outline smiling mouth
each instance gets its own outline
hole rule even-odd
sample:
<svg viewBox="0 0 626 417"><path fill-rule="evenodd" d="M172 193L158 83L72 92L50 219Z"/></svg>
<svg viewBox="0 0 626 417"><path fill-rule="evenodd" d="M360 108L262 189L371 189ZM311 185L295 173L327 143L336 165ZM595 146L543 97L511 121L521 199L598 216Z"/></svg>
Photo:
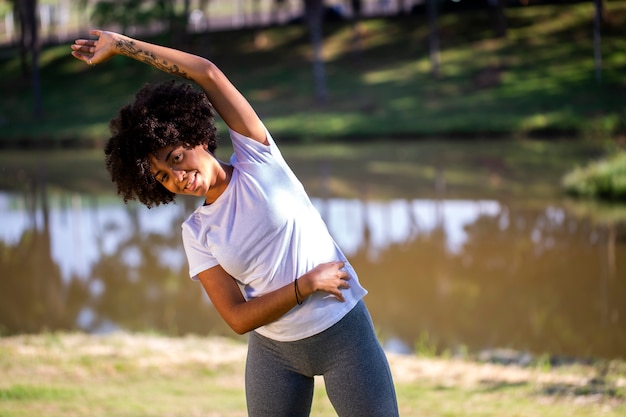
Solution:
<svg viewBox="0 0 626 417"><path fill-rule="evenodd" d="M195 188L197 172L194 172L191 177L191 178L187 184L185 185L184 190L189 191L193 191L194 187Z"/></svg>

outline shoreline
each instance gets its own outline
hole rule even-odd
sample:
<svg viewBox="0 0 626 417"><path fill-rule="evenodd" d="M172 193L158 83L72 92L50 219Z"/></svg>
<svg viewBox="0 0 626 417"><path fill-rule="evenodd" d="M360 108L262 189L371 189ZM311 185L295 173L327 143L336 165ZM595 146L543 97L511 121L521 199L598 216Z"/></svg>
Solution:
<svg viewBox="0 0 626 417"><path fill-rule="evenodd" d="M31 415L108 417L115 415L128 417L165 416L216 416L231 417L246 416L244 380L247 347L244 341L215 336L168 337L154 334L116 333L105 335L91 335L80 333L45 333L39 334L0 337L0 415L7 417ZM454 358L422 357L412 354L387 353L397 392L400 413L403 417L432 416L460 417L471 416L517 417L524 414L539 417L583 417L599 415L617 417L626 416L626 361L612 362L603 367L575 363L556 367L507 365ZM325 390L322 377L315 377L316 385L311 416L336 416Z"/></svg>

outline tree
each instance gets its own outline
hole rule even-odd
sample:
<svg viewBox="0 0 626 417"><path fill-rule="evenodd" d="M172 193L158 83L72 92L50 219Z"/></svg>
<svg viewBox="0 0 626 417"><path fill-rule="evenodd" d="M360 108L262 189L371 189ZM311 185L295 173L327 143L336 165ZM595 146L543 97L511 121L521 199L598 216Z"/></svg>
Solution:
<svg viewBox="0 0 626 417"><path fill-rule="evenodd" d="M492 13L493 25L494 33L496 37L501 38L506 37L507 31L507 22L505 10L507 0L489 0L489 5Z"/></svg>
<svg viewBox="0 0 626 417"><path fill-rule="evenodd" d="M305 6L305 20L310 33L313 55L313 71L315 86L315 95L318 102L323 103L328 100L328 94L326 84L326 79L322 51L323 37L322 22L324 9L323 0L304 0Z"/></svg>
<svg viewBox="0 0 626 417"><path fill-rule="evenodd" d="M440 73L439 43L439 36L437 26L437 18L438 0L428 0L428 5L429 37L428 44L429 42L429 47L432 73L435 77L439 77Z"/></svg>
<svg viewBox="0 0 626 417"><path fill-rule="evenodd" d="M604 15L605 11L604 2L603 0L594 0L595 9L594 28L594 51L595 73L596 79L599 83L602 79L602 69L601 46L601 24L605 19Z"/></svg>
<svg viewBox="0 0 626 417"><path fill-rule="evenodd" d="M176 0L160 0L157 2L159 5L163 16L169 20L169 24L172 46L179 48L188 43L189 41L188 23L190 14L190 6L191 8L190 0L183 0L183 9L182 13L177 13L175 7Z"/></svg>
<svg viewBox="0 0 626 417"><path fill-rule="evenodd" d="M13 0L14 9L16 10L20 25L19 47L22 71L23 76L27 78L30 74L33 99L33 113L36 118L40 118L43 114L41 86L39 67L39 54L40 50L37 13L37 0Z"/></svg>
<svg viewBox="0 0 626 417"><path fill-rule="evenodd" d="M128 33L129 27L145 23L150 19L150 14L142 10L142 6L143 0L121 0L115 1L107 0L103 0L96 3L93 13L92 19L96 25L103 27L115 23L121 25L121 33Z"/></svg>

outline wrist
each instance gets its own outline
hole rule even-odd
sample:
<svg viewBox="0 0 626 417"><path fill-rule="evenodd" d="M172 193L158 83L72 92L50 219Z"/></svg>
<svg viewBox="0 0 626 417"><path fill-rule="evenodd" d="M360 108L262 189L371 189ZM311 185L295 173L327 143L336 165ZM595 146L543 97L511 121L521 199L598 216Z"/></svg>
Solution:
<svg viewBox="0 0 626 417"><path fill-rule="evenodd" d="M315 290L313 284L308 274L305 274L297 279L298 283L298 294L301 300L310 296Z"/></svg>
<svg viewBox="0 0 626 417"><path fill-rule="evenodd" d="M296 302L299 306L300 305L304 302L304 297L301 295L298 284L298 279L297 277L294 281L294 290Z"/></svg>
<svg viewBox="0 0 626 417"><path fill-rule="evenodd" d="M115 33L113 36L112 48L115 55L121 55L126 56L133 59L140 60L142 53L146 53L142 49L138 47L137 43L138 41L132 38L120 33Z"/></svg>

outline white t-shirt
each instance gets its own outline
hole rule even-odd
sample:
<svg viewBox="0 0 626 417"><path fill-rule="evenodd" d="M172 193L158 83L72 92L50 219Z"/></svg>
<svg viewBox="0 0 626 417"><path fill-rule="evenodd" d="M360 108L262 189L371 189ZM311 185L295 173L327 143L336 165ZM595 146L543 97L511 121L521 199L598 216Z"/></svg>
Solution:
<svg viewBox="0 0 626 417"><path fill-rule="evenodd" d="M285 162L272 137L267 132L268 146L230 130L234 153L231 159L233 173L227 188L212 204L198 207L182 225L183 241L189 264L191 277L196 280L198 274L218 264L238 282L246 299L258 297L291 283L321 263L340 260L346 262L345 268L351 276L350 289L342 290L346 302L341 302L328 293L316 292L276 321L255 330L262 335L278 341L299 340L316 334L332 326L348 313L367 292L360 284L356 273L331 236L322 218L311 202L302 185Z"/></svg>

